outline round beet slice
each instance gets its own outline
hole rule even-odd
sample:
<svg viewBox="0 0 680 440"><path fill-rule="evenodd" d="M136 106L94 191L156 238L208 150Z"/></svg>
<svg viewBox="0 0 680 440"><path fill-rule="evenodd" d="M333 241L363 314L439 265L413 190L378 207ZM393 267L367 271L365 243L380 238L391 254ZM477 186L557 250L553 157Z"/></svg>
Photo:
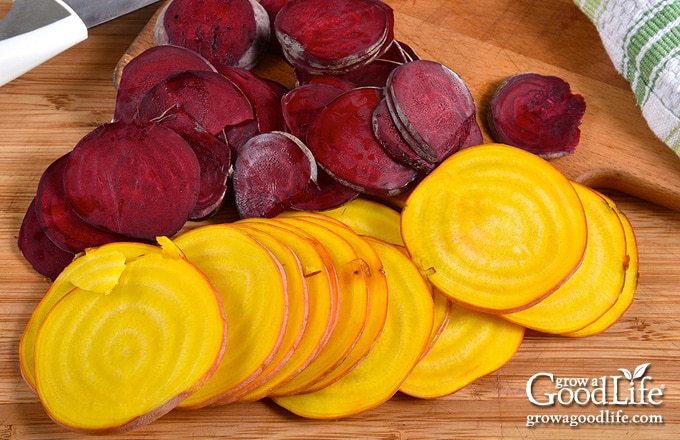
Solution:
<svg viewBox="0 0 680 440"><path fill-rule="evenodd" d="M320 211L331 209L341 206L353 200L359 196L359 192L341 183L329 175L322 168L318 168L318 173L317 180L311 183L305 191L303 196L293 201L290 207L295 210Z"/></svg>
<svg viewBox="0 0 680 440"><path fill-rule="evenodd" d="M64 185L68 200L80 216L93 225L116 233L147 240L154 240L158 236L170 236L176 233L186 222L196 203L200 185L200 168L198 160L190 145L177 133L157 123L140 121L124 122L120 121L101 125L83 138L72 150L64 174Z"/></svg>
<svg viewBox="0 0 680 440"><path fill-rule="evenodd" d="M372 120L374 111L383 97L381 89L373 87L364 87L345 92L325 107L310 125L307 137L308 145L321 167L332 176L357 191L378 196L392 196L404 191L417 176L417 171L413 168L395 161L380 144L374 134Z"/></svg>
<svg viewBox="0 0 680 440"><path fill-rule="evenodd" d="M297 137L302 140L306 140L307 132L309 125L317 115L319 111L334 99L343 93L344 90L334 86L325 84L310 83L293 88L282 97L281 101L283 117L288 131Z"/></svg>
<svg viewBox="0 0 680 440"><path fill-rule="evenodd" d="M580 124L586 108L585 99L580 95L571 93L570 85L561 78L533 73L524 73L515 75L505 80L497 89L489 103L487 114L488 125L493 138L498 142L516 146L547 159L559 157L573 153L580 140Z"/></svg>

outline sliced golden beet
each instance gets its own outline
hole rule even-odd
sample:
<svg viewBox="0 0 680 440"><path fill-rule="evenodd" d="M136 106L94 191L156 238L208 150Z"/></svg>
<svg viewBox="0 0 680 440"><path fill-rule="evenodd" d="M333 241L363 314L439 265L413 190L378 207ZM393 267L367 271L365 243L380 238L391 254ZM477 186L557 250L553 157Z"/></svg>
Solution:
<svg viewBox="0 0 680 440"><path fill-rule="evenodd" d="M265 382L241 397L239 401L253 401L266 397L271 390L286 382L303 370L316 356L328 340L337 322L338 308L338 292L337 277L329 255L319 242L308 236L304 237L290 229L281 227L268 219L258 218L242 219L236 223L242 227L264 231L276 237L290 247L298 257L303 267L308 299L308 306L309 310L308 319L302 337L298 342L291 355L277 372ZM296 305L290 304L291 310Z"/></svg>
<svg viewBox="0 0 680 440"><path fill-rule="evenodd" d="M361 235L372 236L393 244L403 245L403 241L401 236L400 215L395 209L376 201L361 198L357 198L341 206L331 210L321 211L321 213L335 218L346 224L356 232Z"/></svg>
<svg viewBox="0 0 680 440"><path fill-rule="evenodd" d="M451 300L436 289L432 289L433 300L434 304L434 318L432 332L427 349L423 354L423 356L428 352L431 347L433 347L439 337L443 332L448 324L451 314L453 306Z"/></svg>
<svg viewBox="0 0 680 440"><path fill-rule="evenodd" d="M500 368L510 360L518 349L524 336L525 328L510 322L496 315L474 310L459 304L452 303L451 317L445 329L431 349L418 363L401 386L400 391L411 396L421 398L436 398L451 394L480 378Z"/></svg>
<svg viewBox="0 0 680 440"><path fill-rule="evenodd" d="M125 267L126 263L143 255L162 252L161 247L140 243L115 242L88 249L76 257L58 276L35 308L23 332L19 347L20 369L24 379L31 389L35 390L34 363L34 350L35 338L37 331L48 312L59 300L76 287L76 283L84 287L89 287L101 292L105 292L113 288ZM92 282L96 282L97 286L93 286Z"/></svg>
<svg viewBox="0 0 680 440"><path fill-rule="evenodd" d="M303 235L307 233L320 242L327 250L333 262L338 278L339 291L337 324L326 343L311 363L291 379L270 392L270 398L299 393L318 381L338 367L349 354L359 338L365 326L368 312L368 280L370 275L366 264L346 239L322 225L311 222L301 222L291 218L278 218L274 221Z"/></svg>
<svg viewBox="0 0 680 440"><path fill-rule="evenodd" d="M576 331L592 323L605 313L617 300L624 284L626 260L626 236L619 215L597 191L577 183L573 183L584 207L588 224L588 241L583 261L575 272L563 284L547 297L530 307L520 311L502 316L510 321L541 332L558 334Z"/></svg>
<svg viewBox="0 0 680 440"><path fill-rule="evenodd" d="M384 264L389 288L388 313L384 327L371 350L352 370L328 386L314 392L278 398L274 399L276 403L294 413L308 418L335 419L357 414L375 407L384 402L394 395L415 365L429 342L433 323L433 303L430 288L418 269L407 256L390 244L373 238L367 239L377 251Z"/></svg>
<svg viewBox="0 0 680 440"><path fill-rule="evenodd" d="M573 337L584 337L602 333L614 324L628 309L633 301L635 291L637 287L639 275L639 260L636 237L632 226L629 220L626 216L609 197L602 195L619 216L626 236L626 252L627 256L626 260L624 285L614 305L595 321L587 326L574 332L564 334L564 336Z"/></svg>
<svg viewBox="0 0 680 440"><path fill-rule="evenodd" d="M227 341L227 354L214 374L199 390L180 403L179 408L192 409L214 404L243 388L254 380L279 347L284 333L287 311L286 277L281 265L268 249L244 232L226 223L199 227L177 236L174 241L190 261L200 269L215 286L223 302L225 315L230 329Z"/></svg>
<svg viewBox="0 0 680 440"><path fill-rule="evenodd" d="M584 253L587 235L585 215L579 198L570 181L550 163L528 152L502 144L487 144L461 150L450 157L423 180L408 197L402 212L402 233L404 241L414 261L437 288L454 300L478 309L499 312L516 311L535 303L556 289L579 265Z"/></svg>
<svg viewBox="0 0 680 440"><path fill-rule="evenodd" d="M73 431L96 434L126 431L152 421L169 411L206 381L215 370L225 351L226 323L219 296L206 276L186 260L161 254L149 253L126 263L117 283L108 293L75 288L53 305L41 324L35 339L35 370L36 388L41 402L52 419Z"/></svg>

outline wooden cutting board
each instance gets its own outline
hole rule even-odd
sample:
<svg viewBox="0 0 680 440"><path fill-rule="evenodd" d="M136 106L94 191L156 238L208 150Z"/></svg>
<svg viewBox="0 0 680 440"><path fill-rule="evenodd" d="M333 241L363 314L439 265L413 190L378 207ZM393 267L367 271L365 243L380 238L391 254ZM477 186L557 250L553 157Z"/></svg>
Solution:
<svg viewBox="0 0 680 440"><path fill-rule="evenodd" d="M456 71L466 82L477 102L479 122L484 129L486 141L491 141L485 126L484 115L487 103L496 86L507 76L524 71L529 71L560 76L570 83L574 92L582 94L586 98L587 110L581 127L582 138L575 154L553 161L568 177L591 186L618 190L676 210L680 210L680 158L657 138L646 125L634 124L641 118L627 83L617 75L601 46L592 44L598 38L594 29L568 1L524 2L482 0L466 3L455 1L432 1L428 2L394 1L388 2L395 10L396 38L408 44L423 58L439 61ZM293 88L294 82L290 66L277 56L269 56L254 70L261 75ZM117 82L126 64L135 56L153 45L153 33L158 11L122 57L113 76Z"/></svg>

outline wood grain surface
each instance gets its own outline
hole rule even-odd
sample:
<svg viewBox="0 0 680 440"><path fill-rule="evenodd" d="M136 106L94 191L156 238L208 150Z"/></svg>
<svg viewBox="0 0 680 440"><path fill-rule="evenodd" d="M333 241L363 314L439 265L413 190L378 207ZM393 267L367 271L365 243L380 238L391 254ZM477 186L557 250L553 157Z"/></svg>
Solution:
<svg viewBox="0 0 680 440"><path fill-rule="evenodd" d="M583 339L569 339L528 332L518 353L506 366L448 397L425 401L397 395L373 411L338 421L302 420L268 401L189 411L175 411L138 430L112 438L139 439L343 438L398 439L508 438L675 439L680 435L680 303L677 298L680 288L680 160L652 134L635 105L629 86L614 70L590 21L568 0L386 0L395 9L396 37L412 46L424 58L438 60L458 72L470 88L481 110L497 84L509 75L527 70L563 76L588 102L581 143L576 154L553 162L569 176L602 189L614 198L635 228L640 254L640 282L633 305L618 323L601 335ZM148 46L148 24L158 6L152 6L92 30L88 39L0 89L0 349L0 440L75 439L86 437L66 431L52 422L20 376L17 354L19 339L33 309L49 285L23 259L16 245L19 226L43 170L96 126L111 119L115 97L114 74L127 57ZM526 393L527 380L536 373L547 372L559 377L597 378L622 375L620 368L631 370L647 362L651 386L663 389L662 405L557 405L542 407L531 404ZM527 427L527 416L571 415L585 419L602 411L643 417L662 416L663 423L586 423L576 428L559 422ZM285 64L269 57L257 72L290 86L293 80ZM0 17L10 8L11 0L0 0Z"/></svg>

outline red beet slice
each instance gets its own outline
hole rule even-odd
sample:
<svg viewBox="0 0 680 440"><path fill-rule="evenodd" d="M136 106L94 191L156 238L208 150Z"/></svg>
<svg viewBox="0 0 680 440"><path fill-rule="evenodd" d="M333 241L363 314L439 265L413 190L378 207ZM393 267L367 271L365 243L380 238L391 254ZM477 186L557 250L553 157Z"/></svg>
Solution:
<svg viewBox="0 0 680 440"><path fill-rule="evenodd" d="M329 175L321 167L317 171L318 174L316 182L312 182L304 191L304 196L299 200L294 200L290 207L296 210L321 211L338 207L343 205L359 196L359 192L341 183Z"/></svg>
<svg viewBox="0 0 680 440"><path fill-rule="evenodd" d="M159 14L154 31L154 44L170 44L190 48L203 56L219 69L229 65L250 69L256 65L267 50L271 33L269 18L264 8L256 0L171 0Z"/></svg>
<svg viewBox="0 0 680 440"><path fill-rule="evenodd" d="M233 126L254 118L252 106L249 99L239 87L220 73L205 71L185 71L168 76L152 88L142 100L139 109L139 117L146 120L151 120L160 118L176 112L183 113L211 134L218 135L227 127Z"/></svg>
<svg viewBox="0 0 680 440"><path fill-rule="evenodd" d="M258 217L272 217L289 208L292 202L303 195L305 190L317 177L316 163L310 151L301 141L290 134L282 132L261 133L252 138L242 146L234 164L233 185L238 212L241 218Z"/></svg>
<svg viewBox="0 0 680 440"><path fill-rule="evenodd" d="M571 93L570 85L560 77L542 75L534 73L524 73L515 75L507 79L498 87L489 104L487 114L489 128L495 141L524 149L547 159L559 157L573 153L580 140L580 124L586 108L585 99L580 95Z"/></svg>
<svg viewBox="0 0 680 440"><path fill-rule="evenodd" d="M448 67L430 60L418 60L403 64L394 70L388 80L386 88L387 104L397 127L404 132L404 138L423 159L432 163L439 163L459 149L467 137L476 112L475 104L471 94L462 79Z"/></svg>
<svg viewBox="0 0 680 440"><path fill-rule="evenodd" d="M470 126L470 131L468 136L461 146L461 149L469 147L474 146L480 145L484 143L483 135L481 129L481 128L475 119Z"/></svg>
<svg viewBox="0 0 680 440"><path fill-rule="evenodd" d="M38 220L35 208L35 198L30 204L21 223L18 236L18 247L25 259L32 267L35 271L53 281L72 260L76 254L65 250L55 244L45 233Z"/></svg>
<svg viewBox="0 0 680 440"><path fill-rule="evenodd" d="M357 86L338 75L330 74L312 74L304 69L294 68L293 72L295 77L296 85L297 86L308 84L325 84L347 91L357 87Z"/></svg>
<svg viewBox="0 0 680 440"><path fill-rule="evenodd" d="M320 110L345 91L332 85L320 84L307 84L294 88L283 96L281 100L283 117L288 131L297 137L302 140L306 140L309 125L316 117Z"/></svg>
<svg viewBox="0 0 680 440"><path fill-rule="evenodd" d="M127 237L97 228L82 219L73 208L67 199L64 184L64 172L71 153L67 153L50 164L43 173L39 182L34 201L36 217L45 234L55 245L72 254L82 251L89 247L99 246L111 242L129 240Z"/></svg>
<svg viewBox="0 0 680 440"><path fill-rule="evenodd" d="M168 45L160 45L151 47L130 60L123 70L118 88L113 120L128 119L135 117L142 99L158 82L172 74L188 70L204 70L215 71L214 67L203 57L193 51L183 47Z"/></svg>
<svg viewBox="0 0 680 440"><path fill-rule="evenodd" d="M372 121L373 112L383 97L381 89L373 87L364 87L345 92L325 107L317 116L309 127L307 139L308 145L321 167L332 176L344 184L360 192L380 196L392 196L404 191L417 176L417 171L394 160L382 147L373 132Z"/></svg>
<svg viewBox="0 0 680 440"><path fill-rule="evenodd" d="M157 123L136 120L129 122L122 121L103 124L84 137L71 151L64 175L64 185L68 200L80 216L93 225L116 233L147 240L153 240L158 236L172 236L184 225L195 206L200 187L200 166L194 151L179 134Z"/></svg>

